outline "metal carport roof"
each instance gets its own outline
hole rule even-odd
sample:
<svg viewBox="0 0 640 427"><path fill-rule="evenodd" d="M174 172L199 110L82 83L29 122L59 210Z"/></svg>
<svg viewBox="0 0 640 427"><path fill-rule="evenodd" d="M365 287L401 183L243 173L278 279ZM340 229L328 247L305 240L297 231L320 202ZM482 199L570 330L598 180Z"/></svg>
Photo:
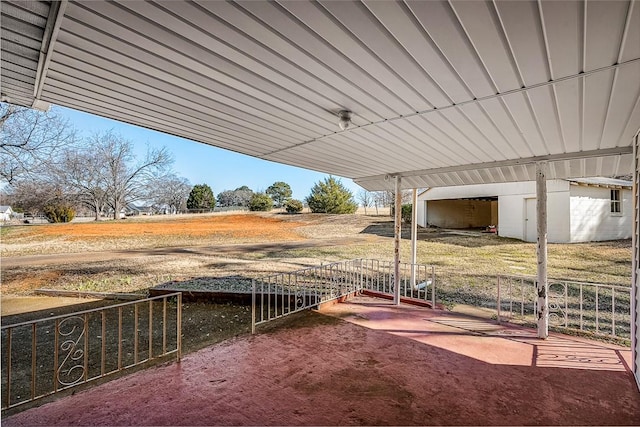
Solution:
<svg viewBox="0 0 640 427"><path fill-rule="evenodd" d="M389 175L401 174L404 188L535 179L535 160L549 160L549 178L624 175L632 170L632 138L640 127L640 5L634 1L422 1L220 2L216 1L126 2L53 2L5 0L1 2L2 46L1 95L4 101L36 107L51 103L162 131L252 156L350 178L370 190L389 187ZM345 132L339 129L337 113L344 108L353 112L353 123Z"/></svg>

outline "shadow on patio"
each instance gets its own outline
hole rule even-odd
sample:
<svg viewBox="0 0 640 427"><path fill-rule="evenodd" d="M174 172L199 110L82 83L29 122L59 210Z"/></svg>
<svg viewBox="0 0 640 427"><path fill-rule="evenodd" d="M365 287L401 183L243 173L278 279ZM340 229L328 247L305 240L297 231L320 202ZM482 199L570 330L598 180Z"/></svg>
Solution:
<svg viewBox="0 0 640 427"><path fill-rule="evenodd" d="M307 312L292 316L275 327L267 325L260 335L242 337L187 355L181 363L155 367L21 413L3 420L4 426L37 425L335 425L359 424L414 425L439 424L494 425L640 425L640 397L628 368L631 350L597 342L555 334L545 341L536 340L535 331L440 311L406 306L396 307L385 301L359 297L348 302L325 307L322 314Z"/></svg>

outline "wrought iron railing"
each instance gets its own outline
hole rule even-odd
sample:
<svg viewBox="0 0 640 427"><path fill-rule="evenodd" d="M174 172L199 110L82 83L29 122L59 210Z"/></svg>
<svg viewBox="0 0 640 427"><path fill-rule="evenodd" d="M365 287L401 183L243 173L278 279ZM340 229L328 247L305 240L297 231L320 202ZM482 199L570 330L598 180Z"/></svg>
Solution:
<svg viewBox="0 0 640 427"><path fill-rule="evenodd" d="M338 298L357 291L361 289L361 259L327 264L286 273L275 274L252 280L252 332L255 333L255 326L303 310L314 307L323 302Z"/></svg>
<svg viewBox="0 0 640 427"><path fill-rule="evenodd" d="M182 294L178 292L161 296L63 315L3 326L1 330L2 346L2 410L12 408L147 362L154 359L174 354L179 362L182 349L181 337Z"/></svg>
<svg viewBox="0 0 640 427"><path fill-rule="evenodd" d="M623 338L629 338L631 333L631 288L622 286L579 282L563 280L548 279L549 326L570 329ZM497 317L499 321L505 319L517 319L525 321L535 322L537 296L536 285L537 281L536 277L520 276L498 276Z"/></svg>
<svg viewBox="0 0 640 427"><path fill-rule="evenodd" d="M286 273L275 274L252 280L252 333L257 325L303 310L316 307L320 303L335 299L364 290L368 290L393 295L394 289L394 263L385 261L357 259L308 268ZM403 263L400 267L400 293L402 297L431 301L435 306L435 269L431 266Z"/></svg>
<svg viewBox="0 0 640 427"><path fill-rule="evenodd" d="M436 295L435 288L436 279L434 266L420 264L400 263L400 296L404 298L408 298L426 301L430 301L434 308ZM363 281L362 288L368 290L390 295L394 295L394 263L389 261L371 260L363 259L361 263L363 271Z"/></svg>

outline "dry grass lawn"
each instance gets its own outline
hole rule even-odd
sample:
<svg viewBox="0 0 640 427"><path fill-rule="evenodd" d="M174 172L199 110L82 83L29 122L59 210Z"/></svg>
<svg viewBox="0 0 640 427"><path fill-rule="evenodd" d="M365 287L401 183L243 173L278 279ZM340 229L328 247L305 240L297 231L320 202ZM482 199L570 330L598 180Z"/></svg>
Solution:
<svg viewBox="0 0 640 427"><path fill-rule="evenodd" d="M234 276L255 277L273 272L288 271L326 262L357 258L393 259L392 220L385 216L346 215L220 214L214 215L145 217L118 221L6 227L1 228L3 265L1 274L3 294L29 294L38 288L59 288L63 289L144 293L148 288L164 282ZM444 230L426 229L419 233L418 262L436 265L439 287L452 289L454 294L472 294L476 288L494 288L496 274L527 275L536 274L535 244L480 233L465 235ZM630 240L584 244L549 244L549 275L556 278L624 285L630 284L631 256ZM62 254L56 263L41 262L28 265L12 265L12 260L25 259L32 255L49 255ZM402 259L409 260L408 230L404 231ZM96 253L90 261L83 260L83 254Z"/></svg>

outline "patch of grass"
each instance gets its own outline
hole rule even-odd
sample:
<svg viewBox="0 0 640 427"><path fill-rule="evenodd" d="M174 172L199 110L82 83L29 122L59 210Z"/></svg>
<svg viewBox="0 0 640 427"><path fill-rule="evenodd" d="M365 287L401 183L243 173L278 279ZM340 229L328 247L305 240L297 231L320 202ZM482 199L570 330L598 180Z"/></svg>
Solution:
<svg viewBox="0 0 640 427"><path fill-rule="evenodd" d="M91 279L85 280L81 280L77 283L71 284L69 291L70 290L76 290L84 292L105 292L105 289L112 291L119 288L120 293L122 289L130 289L132 282L132 277L128 275L121 277L112 277L95 280Z"/></svg>

